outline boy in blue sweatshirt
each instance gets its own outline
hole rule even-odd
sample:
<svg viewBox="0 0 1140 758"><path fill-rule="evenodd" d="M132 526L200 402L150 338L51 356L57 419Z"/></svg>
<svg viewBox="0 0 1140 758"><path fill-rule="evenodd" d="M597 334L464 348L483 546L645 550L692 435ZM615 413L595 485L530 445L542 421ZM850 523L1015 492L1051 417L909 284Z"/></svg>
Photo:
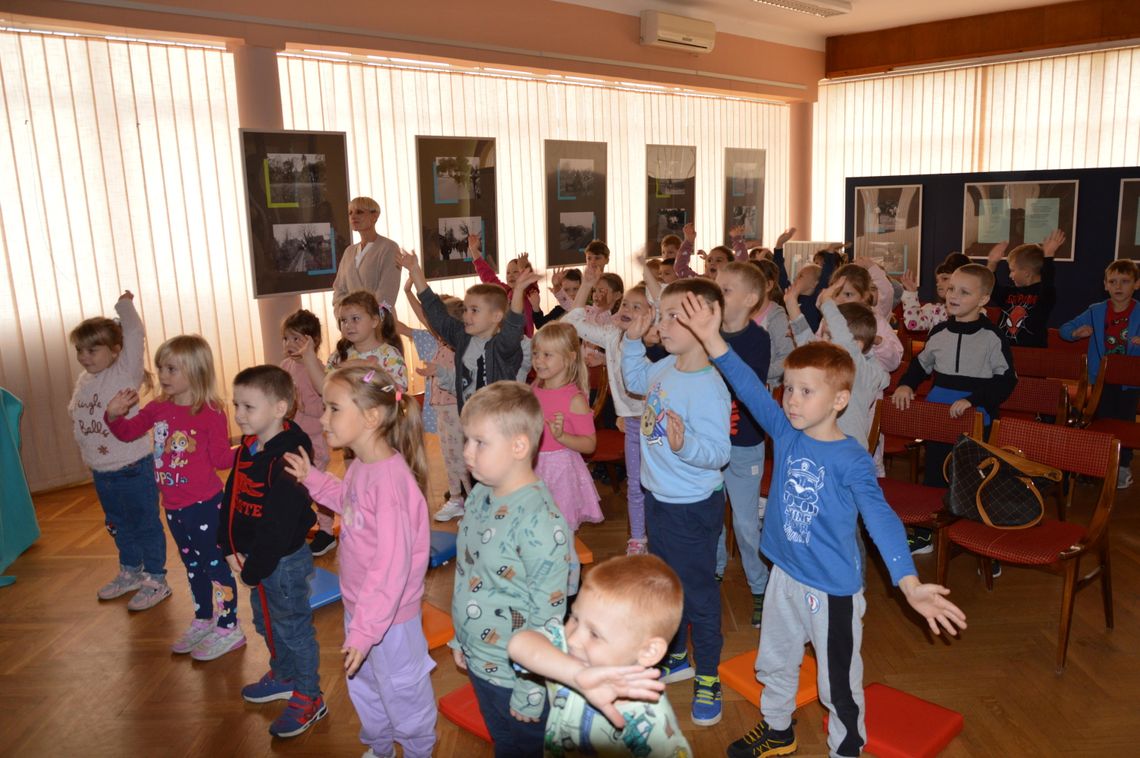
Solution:
<svg viewBox="0 0 1140 758"><path fill-rule="evenodd" d="M786 755L797 750L792 721L804 640L811 641L817 658L819 699L830 712L828 744L831 755L858 756L865 742L861 655L862 618L865 607L862 560L856 537L860 516L909 604L925 618L936 635L940 626L952 635L965 626L965 615L944 597L949 591L940 585L919 583L901 524L883 498L865 441L848 437L838 428L837 417L848 403L856 368L850 354L835 344L816 342L795 349L785 361L783 411L763 385L719 335L720 309L691 297L685 298L681 320L701 342L738 397L773 439L775 465L760 550L774 563L766 593L757 663L757 678L765 685L760 704L764 721L727 749L729 758Z"/></svg>
<svg viewBox="0 0 1140 758"><path fill-rule="evenodd" d="M724 480L720 470L730 461L730 396L720 376L712 368L701 344L678 320L682 315L681 304L686 295L716 305L718 314L725 300L717 284L701 277L675 281L664 290L660 302L659 338L668 356L656 363L649 362L641 339L654 321L650 309L636 315L627 329L622 351L622 372L628 392L647 397L640 429L641 483L644 490L650 553L662 558L677 574L683 586L683 618L663 665L662 681L669 683L694 677L694 671L687 658L687 628L691 623L696 671L691 721L698 726L711 726L721 720L721 688L718 672L722 644L720 592L714 577L718 537L722 528L725 506Z"/></svg>

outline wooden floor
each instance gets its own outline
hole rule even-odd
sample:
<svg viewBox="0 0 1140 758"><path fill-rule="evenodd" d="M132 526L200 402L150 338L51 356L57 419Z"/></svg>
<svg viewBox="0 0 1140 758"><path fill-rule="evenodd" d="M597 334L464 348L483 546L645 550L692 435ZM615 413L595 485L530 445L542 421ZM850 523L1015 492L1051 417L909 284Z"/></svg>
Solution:
<svg viewBox="0 0 1140 758"><path fill-rule="evenodd" d="M238 611L250 641L246 648L207 664L169 653L169 646L192 616L183 570L170 544L169 568L174 597L148 612L129 614L125 598L101 604L94 593L115 571L115 553L91 485L36 497L43 537L7 571L19 580L0 594L0 756L162 756L359 755L358 722L346 692L338 649L344 638L340 604L317 610L315 620L322 651L320 672L330 715L299 739L273 741L266 729L283 704L249 705L240 699L239 688L265 672L268 653L253 629L246 595ZM962 556L951 564L952 598L968 613L970 628L962 639L948 643L931 639L885 582L882 569L869 571L864 648L866 683L880 681L965 714L965 728L944 756L1136 755L1140 718L1140 485L1123 494L1114 514L1112 558L1117 628L1106 633L1096 587L1078 597L1067 671L1059 677L1054 672L1060 581L1051 575L1007 567L991 595L985 591L972 560ZM693 728L688 718L691 682L671 685L668 692L697 757L724 755L724 747L753 726L758 711L731 691L726 692L723 722L711 728ZM750 600L738 559L731 563L722 590L726 658L755 648L758 633L749 626ZM624 501L601 484L606 523L582 527L580 535L600 559L623 552L626 536ZM474 758L493 755L489 746L440 718L436 755ZM821 707L815 702L798 711L799 756L826 756ZM437 697L464 683L444 647L433 654L439 665L432 677ZM439 607L448 610L453 570L448 566L428 572L426 597ZM1088 516L1092 487L1081 487L1075 519ZM933 556L922 556L917 561L923 578L933 578ZM335 552L317 560L318 564L335 570ZM435 504L443 485L433 479Z"/></svg>

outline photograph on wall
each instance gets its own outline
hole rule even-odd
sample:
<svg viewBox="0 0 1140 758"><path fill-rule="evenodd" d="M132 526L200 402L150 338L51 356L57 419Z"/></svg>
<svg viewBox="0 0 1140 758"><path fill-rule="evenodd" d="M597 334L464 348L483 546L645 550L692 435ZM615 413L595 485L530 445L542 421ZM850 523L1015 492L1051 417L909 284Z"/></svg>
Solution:
<svg viewBox="0 0 1140 758"><path fill-rule="evenodd" d="M606 239L607 170L607 144L600 142L545 140L546 230L547 245L546 266L561 266L582 265L584 261L584 248L594 239Z"/></svg>
<svg viewBox="0 0 1140 758"><path fill-rule="evenodd" d="M1121 179L1115 258L1122 259L1140 260L1140 179Z"/></svg>
<svg viewBox="0 0 1140 758"><path fill-rule="evenodd" d="M421 238L421 261L426 277L430 280L474 275L473 257L483 256L492 267L497 269L497 216L495 174L495 143L494 139L416 136Z"/></svg>
<svg viewBox="0 0 1140 758"><path fill-rule="evenodd" d="M731 232L734 228L742 226L747 247L761 246L763 230L764 184L766 154L764 150L736 148L726 148L725 153L725 213L724 244L731 245Z"/></svg>
<svg viewBox="0 0 1140 758"><path fill-rule="evenodd" d="M352 242L347 215L349 196L346 141L344 132L260 131L241 129L240 134L249 220L252 278L255 297L311 292L331 289L342 250Z"/></svg>
<svg viewBox="0 0 1140 758"><path fill-rule="evenodd" d="M1056 261L1073 261L1078 185L1076 180L1052 181L998 182L967 183L964 188L963 211L962 252L973 258L985 258L995 244L1007 242L1010 249L1020 245L1040 243L1055 230L1060 229L1066 234L1066 240L1055 256Z"/></svg>
<svg viewBox="0 0 1140 758"><path fill-rule="evenodd" d="M646 255L652 257L660 255L660 239L667 234L681 234L684 224L695 216L696 148L690 146L646 145L647 199Z"/></svg>
<svg viewBox="0 0 1140 758"><path fill-rule="evenodd" d="M894 186L856 186L854 207L855 225L854 254L856 258L872 258L890 275L898 276L908 271L918 272L921 259L922 207L922 185L898 185Z"/></svg>

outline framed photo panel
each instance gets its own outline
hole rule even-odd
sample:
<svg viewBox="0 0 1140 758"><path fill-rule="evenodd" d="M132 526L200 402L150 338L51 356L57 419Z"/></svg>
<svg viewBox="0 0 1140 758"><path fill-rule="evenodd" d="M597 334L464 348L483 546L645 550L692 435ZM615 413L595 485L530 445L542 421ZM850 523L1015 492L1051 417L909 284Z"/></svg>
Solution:
<svg viewBox="0 0 1140 758"><path fill-rule="evenodd" d="M607 231L606 219L607 199L607 143L545 140L547 266L579 265L584 261L584 248L593 239L605 239Z"/></svg>
<svg viewBox="0 0 1140 758"><path fill-rule="evenodd" d="M1140 260L1140 179L1121 179L1118 216L1117 233L1115 259L1125 258L1136 260Z"/></svg>
<svg viewBox="0 0 1140 758"><path fill-rule="evenodd" d="M726 245L731 243L731 229L743 226L745 240L759 244L763 231L764 185L766 154L764 150L753 149L725 148L725 218L724 239Z"/></svg>
<svg viewBox="0 0 1140 758"><path fill-rule="evenodd" d="M240 129L239 133L242 145L246 194L251 240L251 265L255 298L326 290L332 288L341 250L351 242L347 215L348 197L346 140L344 132L260 131Z"/></svg>
<svg viewBox="0 0 1140 758"><path fill-rule="evenodd" d="M495 167L495 143L493 139L417 136L416 140L421 226L421 263L428 280L472 276L474 256L482 256L497 270L497 217Z"/></svg>
<svg viewBox="0 0 1140 758"><path fill-rule="evenodd" d="M855 226L854 253L856 258L872 258L890 275L897 276L909 271L918 276L921 255L922 185L900 185L896 186L864 186L855 188Z"/></svg>
<svg viewBox="0 0 1140 758"><path fill-rule="evenodd" d="M1027 243L1040 243L1054 230L1060 229L1066 234L1066 240L1055 256L1056 261L1072 261L1074 257L1078 187L1078 180L1057 180L1059 181L967 183L964 188L962 252L971 257L983 259L997 242L1008 241L1010 248Z"/></svg>
<svg viewBox="0 0 1140 758"><path fill-rule="evenodd" d="M647 145L647 207L646 256L651 257L660 255L660 240L669 233L681 236L684 225L693 220L695 204L696 164L696 147L686 146Z"/></svg>

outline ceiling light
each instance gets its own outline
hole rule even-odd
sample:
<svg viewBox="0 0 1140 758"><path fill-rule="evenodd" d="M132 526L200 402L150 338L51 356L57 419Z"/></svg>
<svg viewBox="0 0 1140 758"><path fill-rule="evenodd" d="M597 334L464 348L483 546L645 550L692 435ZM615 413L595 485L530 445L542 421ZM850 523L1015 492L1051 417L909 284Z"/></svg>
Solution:
<svg viewBox="0 0 1140 758"><path fill-rule="evenodd" d="M754 2L796 12L802 13L819 17L831 17L850 13L852 9L852 3L848 0L754 0Z"/></svg>
<svg viewBox="0 0 1140 758"><path fill-rule="evenodd" d="M408 59L393 57L389 58L393 62L418 66L443 67L450 67L450 64L441 62L413 59Z"/></svg>
<svg viewBox="0 0 1140 758"><path fill-rule="evenodd" d="M340 51L317 49L304 49L304 52L313 54L337 56L342 57L351 57L352 53Z"/></svg>

